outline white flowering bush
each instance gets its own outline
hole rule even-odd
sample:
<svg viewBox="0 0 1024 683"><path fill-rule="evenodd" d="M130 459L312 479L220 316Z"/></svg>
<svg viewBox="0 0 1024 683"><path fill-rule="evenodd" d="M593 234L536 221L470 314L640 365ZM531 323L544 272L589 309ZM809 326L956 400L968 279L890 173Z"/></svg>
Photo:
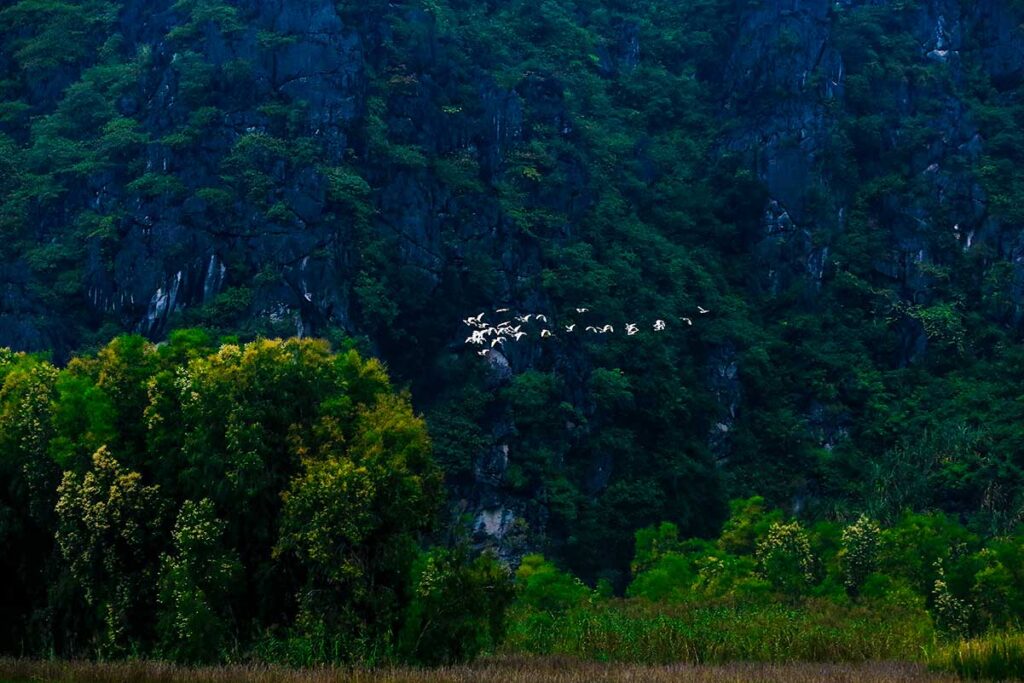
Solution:
<svg viewBox="0 0 1024 683"><path fill-rule="evenodd" d="M855 522L844 529L842 536L842 545L839 556L843 574L844 585L848 593L854 596L858 594L868 575L875 571L878 561L881 530L879 525L865 515L861 515Z"/></svg>
<svg viewBox="0 0 1024 683"><path fill-rule="evenodd" d="M817 563L811 549L807 534L798 521L788 523L778 522L772 524L766 536L758 542L756 550L758 573L778 591L791 595L801 595L815 582Z"/></svg>

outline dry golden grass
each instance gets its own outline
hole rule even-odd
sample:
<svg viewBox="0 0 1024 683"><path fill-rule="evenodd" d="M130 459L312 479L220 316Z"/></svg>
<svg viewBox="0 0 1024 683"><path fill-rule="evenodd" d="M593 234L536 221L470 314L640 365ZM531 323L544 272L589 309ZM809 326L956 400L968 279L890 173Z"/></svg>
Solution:
<svg viewBox="0 0 1024 683"><path fill-rule="evenodd" d="M26 660L0 659L0 683L52 682L57 683L670 683L815 683L824 681L846 683L953 683L956 677L931 672L916 664L883 662L852 665L828 664L733 664L714 666L673 665L649 666L599 663L552 657L548 658L502 658L485 660L472 665L434 669L387 669L374 671L325 668L302 670L255 666L238 666L190 668L152 662L106 663L76 662L45 662Z"/></svg>

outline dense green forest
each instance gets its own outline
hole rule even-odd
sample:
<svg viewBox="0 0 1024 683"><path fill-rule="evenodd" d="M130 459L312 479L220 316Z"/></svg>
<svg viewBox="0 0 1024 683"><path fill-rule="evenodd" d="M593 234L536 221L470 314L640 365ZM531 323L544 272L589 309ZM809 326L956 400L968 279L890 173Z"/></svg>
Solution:
<svg viewBox="0 0 1024 683"><path fill-rule="evenodd" d="M417 1L368 3L97 2L24 0L4 4L0 95L3 291L0 342L17 349L52 351L59 362L128 328L159 340L174 326L201 326L220 334L356 338L364 352L383 358L429 421L439 464L476 538L510 560L543 549L585 577L624 586L635 529L669 519L692 535L715 534L731 497L756 494L813 518L849 518L863 511L890 522L905 509L940 509L966 519L978 533L1004 533L1022 521L1020 287L1019 5L854 4L750 7L721 0L627 3ZM680 333L636 343L617 337L518 348L496 366L462 351L458 319L499 304L563 318L578 306L620 326L634 316L678 320L702 304L713 313Z"/></svg>
<svg viewBox="0 0 1024 683"><path fill-rule="evenodd" d="M119 338L92 356L77 357L62 371L30 355L6 353L0 360L3 382L0 436L3 483L0 534L5 552L0 564L3 593L2 650L17 653L118 656L151 652L182 661L213 661L254 649L270 659L304 653L304 661L373 660L390 654L397 633L405 656L418 657L432 631L422 623L439 590L471 628L450 632L473 654L488 642L488 628L498 629L509 590L507 573L490 554L471 560L463 549L421 550L420 539L435 526L443 496L442 473L433 460L424 422L413 414L407 396L395 394L381 365L352 351L332 354L324 342L300 340L213 345L208 337L196 332L177 334L159 347L137 336Z"/></svg>
<svg viewBox="0 0 1024 683"><path fill-rule="evenodd" d="M757 497L736 500L717 540L685 539L671 521L637 531L625 601L606 580L591 588L540 555L525 556L514 573L491 552L471 554L465 539L448 539L441 521L445 493L425 423L413 413L408 396L395 392L381 365L350 350L333 353L325 342L308 340L233 342L195 330L178 332L158 346L138 336L121 336L94 354L75 357L61 370L37 356L7 352L0 356L1 539L0 582L5 612L0 628L0 648L7 653L113 657L156 656L186 663L257 660L302 665L327 662L440 664L497 651L571 655L636 662L916 660L953 639L1019 629L1024 608L1024 534L983 538L944 513L905 513L885 528L865 515L848 523L820 521L806 527Z"/></svg>
<svg viewBox="0 0 1024 683"><path fill-rule="evenodd" d="M821 600L856 625L858 612L890 615L904 646L1019 627L1024 480L1024 232L1024 6L1017 0L477 0L0 0L0 348L0 542L0 595L15 616L0 623L0 650L16 653L217 659L255 655L273 661L449 661L506 645L535 653L571 649L524 631L550 617L553 635L597 619L627 619L639 603L670 611L648 622L669 624L699 599L713 609L798 610ZM500 307L568 323L584 307L595 323L671 320L665 335L562 335L546 344L532 338L481 358L463 344L465 316ZM561 612L529 597L534 576L567 593ZM855 551L858 533L878 540Z"/></svg>

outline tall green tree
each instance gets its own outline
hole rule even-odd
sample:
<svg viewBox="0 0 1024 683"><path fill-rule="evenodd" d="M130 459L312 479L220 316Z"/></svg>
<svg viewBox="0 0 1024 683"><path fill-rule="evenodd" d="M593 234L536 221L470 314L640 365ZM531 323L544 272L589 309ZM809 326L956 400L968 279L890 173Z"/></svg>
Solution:
<svg viewBox="0 0 1024 683"><path fill-rule="evenodd" d="M233 634L230 606L242 568L233 552L223 547L224 522L216 517L212 502L208 498L196 502L185 500L179 512L172 534L173 549L162 557L160 570L158 634L161 654L175 661L190 663L215 661L224 655Z"/></svg>
<svg viewBox="0 0 1024 683"><path fill-rule="evenodd" d="M83 590L86 603L93 609L102 627L95 644L99 652L108 655L122 655L152 640L152 618L158 574L158 552L165 538L162 532L163 515L168 502L160 496L159 485L145 485L140 474L126 469L103 446L92 457L92 468L83 475L72 471L66 472L58 489L56 541L71 575Z"/></svg>
<svg viewBox="0 0 1024 683"><path fill-rule="evenodd" d="M442 474L431 459L431 449L424 422L413 414L406 398L386 394L357 409L350 439L344 439L338 415L324 415L307 437L296 441L303 467L283 494L282 531L274 555L295 557L307 576L299 599L301 624L322 628L325 636L376 645L397 631L402 610L408 599L408 575L416 555L416 535L433 528L442 494Z"/></svg>

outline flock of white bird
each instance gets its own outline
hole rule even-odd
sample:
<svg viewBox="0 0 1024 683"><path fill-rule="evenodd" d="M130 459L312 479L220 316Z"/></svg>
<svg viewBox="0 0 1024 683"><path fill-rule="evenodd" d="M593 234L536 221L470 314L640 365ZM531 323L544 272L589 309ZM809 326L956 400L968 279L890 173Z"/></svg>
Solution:
<svg viewBox="0 0 1024 683"><path fill-rule="evenodd" d="M481 356L487 356L494 348L503 348L505 343L512 341L518 342L531 334L523 327L542 324L538 335L541 339L556 337L554 325L550 325L547 317L541 313L511 314L509 308L497 308L494 313L507 319L493 324L485 320L486 311L464 319L463 324L471 329L470 336L466 338L465 344L481 348L476 353ZM587 325L583 328L584 333L600 335L616 333L615 326L611 324ZM623 331L628 336L636 335L641 331L640 324L631 322L625 324ZM656 333L665 331L669 326L664 319L656 319L649 328ZM576 322L562 326L566 334L573 334L580 323ZM682 316L679 320L689 326L693 326L693 318ZM712 312L698 305L697 315L705 315ZM577 315L583 315L589 312L589 308L575 308Z"/></svg>

